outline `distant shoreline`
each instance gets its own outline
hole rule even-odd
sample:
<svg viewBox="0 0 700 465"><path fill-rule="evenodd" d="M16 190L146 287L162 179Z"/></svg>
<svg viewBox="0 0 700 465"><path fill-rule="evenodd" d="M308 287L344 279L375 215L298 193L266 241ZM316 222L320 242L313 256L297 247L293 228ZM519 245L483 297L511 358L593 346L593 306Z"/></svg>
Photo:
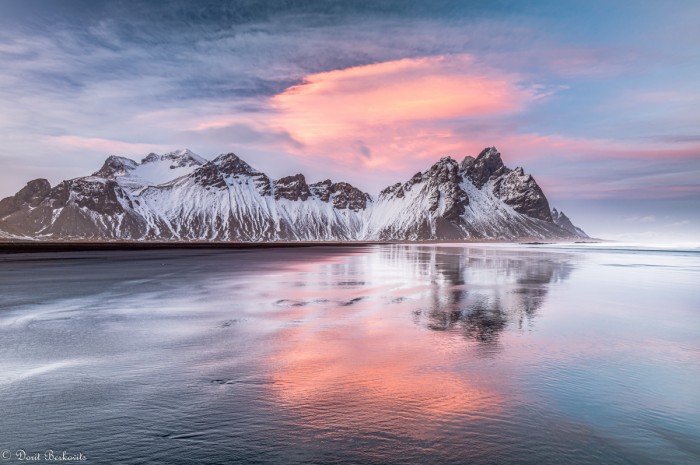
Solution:
<svg viewBox="0 0 700 465"><path fill-rule="evenodd" d="M242 242L202 241L71 241L0 241L0 254L15 253L106 251L155 250L190 249L228 249L232 250L243 249L302 248L311 247L358 247L374 245L399 244L453 244L458 243L471 244L488 243L521 244L525 245L557 243L562 241L533 241L529 240L517 241L491 240L483 239L479 240L448 240L398 241L312 241L278 242ZM600 242L594 240L590 241L576 241L579 242Z"/></svg>

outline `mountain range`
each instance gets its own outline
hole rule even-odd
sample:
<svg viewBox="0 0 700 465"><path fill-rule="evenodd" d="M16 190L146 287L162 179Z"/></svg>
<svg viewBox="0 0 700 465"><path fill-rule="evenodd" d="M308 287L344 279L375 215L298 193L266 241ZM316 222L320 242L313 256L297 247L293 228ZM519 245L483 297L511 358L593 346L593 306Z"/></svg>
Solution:
<svg viewBox="0 0 700 465"><path fill-rule="evenodd" d="M475 157L468 156L459 162L449 157L442 158L425 171L417 173L405 182L392 185L382 190L376 198L345 182L322 181L309 184L302 173L273 180L232 153L223 154L209 161L186 149L164 154L151 153L139 162L119 156L109 156L100 169L88 176L67 180L52 187L46 179L34 179L13 196L0 200L0 238L44 240L111 240L299 241L396 240L508 240L541 239L571 240L589 237L562 212L551 208L547 198L533 177L520 168L511 169L505 166L496 147L489 147Z"/></svg>

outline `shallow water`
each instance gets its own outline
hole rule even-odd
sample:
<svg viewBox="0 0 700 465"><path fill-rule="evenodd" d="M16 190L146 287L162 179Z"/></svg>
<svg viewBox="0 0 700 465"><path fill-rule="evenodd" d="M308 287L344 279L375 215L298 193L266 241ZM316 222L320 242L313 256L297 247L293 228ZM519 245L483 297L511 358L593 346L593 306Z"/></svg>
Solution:
<svg viewBox="0 0 700 465"><path fill-rule="evenodd" d="M601 250L594 247L530 246L388 245L360 247L227 251L164 251L60 253L0 256L0 448L13 454L8 463L20 463L15 451L84 453L88 463L222 464L229 463L695 464L700 462L700 258L698 251Z"/></svg>

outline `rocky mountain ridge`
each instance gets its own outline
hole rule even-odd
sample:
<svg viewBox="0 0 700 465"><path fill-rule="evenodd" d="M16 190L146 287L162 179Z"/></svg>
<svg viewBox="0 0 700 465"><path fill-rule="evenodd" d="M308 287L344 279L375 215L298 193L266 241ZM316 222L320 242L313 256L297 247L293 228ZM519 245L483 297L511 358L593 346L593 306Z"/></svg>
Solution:
<svg viewBox="0 0 700 465"><path fill-rule="evenodd" d="M406 182L394 184L381 191L376 199L348 183L326 180L309 184L302 173L273 180L232 153L222 154L210 162L186 149L161 155L151 153L139 162L124 157L110 156L93 175L64 181L53 187L44 179L32 180L16 194L0 201L0 238L17 237L45 240L202 240L235 241L357 240L572 239L587 237L581 229L574 226L565 214L551 209L545 195L533 177L520 168L511 169L505 166L496 147L485 148L477 157L466 156L460 163L446 156L425 171L417 173Z"/></svg>

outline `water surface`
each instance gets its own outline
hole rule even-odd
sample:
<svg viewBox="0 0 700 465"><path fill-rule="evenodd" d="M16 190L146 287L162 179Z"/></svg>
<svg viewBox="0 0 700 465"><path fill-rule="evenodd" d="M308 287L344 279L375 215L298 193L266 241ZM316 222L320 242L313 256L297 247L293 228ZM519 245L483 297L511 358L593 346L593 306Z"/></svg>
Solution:
<svg viewBox="0 0 700 465"><path fill-rule="evenodd" d="M386 245L382 246L226 251L163 251L56 253L0 256L0 448L7 450L84 452L90 463L165 463L170 464L281 463L657 464L700 464L700 254L696 251L641 250L554 246Z"/></svg>

